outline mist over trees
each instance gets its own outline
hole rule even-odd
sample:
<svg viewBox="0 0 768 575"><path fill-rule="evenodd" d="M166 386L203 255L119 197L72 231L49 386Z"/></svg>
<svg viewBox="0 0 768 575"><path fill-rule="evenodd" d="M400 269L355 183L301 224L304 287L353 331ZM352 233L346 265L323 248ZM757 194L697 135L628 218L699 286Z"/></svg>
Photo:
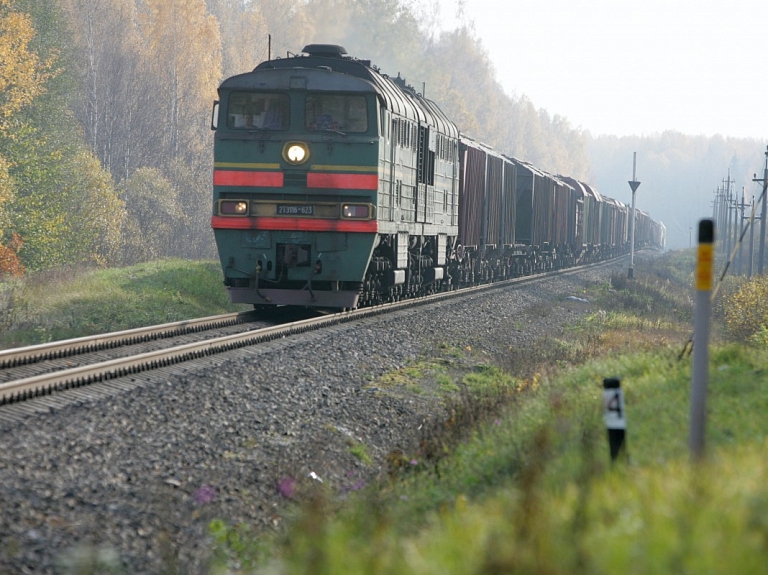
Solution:
<svg viewBox="0 0 768 575"><path fill-rule="evenodd" d="M693 137L670 133L646 138L592 138L589 133L572 127L566 118L539 108L524 95L507 95L496 79L494 67L472 27L470 14L456 30L439 31L435 0L150 0L0 0L0 275L69 264L120 265L162 257L210 258L216 256L210 225L211 204L212 134L209 128L211 108L219 82L228 76L250 70L270 55L276 57L299 52L306 43L341 43L352 56L371 61L384 73L401 76L444 109L465 134L548 171L570 175L595 183L601 192L628 203L632 152L639 152L638 206L669 225L671 239L684 233L696 218L711 212L712 193L730 169L734 181L761 172L763 146L754 141Z"/></svg>
<svg viewBox="0 0 768 575"><path fill-rule="evenodd" d="M667 249L688 248L691 243L695 245L698 222L701 218L713 216L713 204L716 192L730 176L731 186L741 202L742 190L747 204L759 198L762 189L753 180L754 173L762 178L765 161L765 144L753 139L694 136L687 136L677 132L669 131L650 137L627 137L603 136L589 141L589 149L594 177L590 178L599 191L631 205L631 191L627 181L632 179L633 153L637 152L637 178L641 183L636 194L636 206L664 223L667 228Z"/></svg>

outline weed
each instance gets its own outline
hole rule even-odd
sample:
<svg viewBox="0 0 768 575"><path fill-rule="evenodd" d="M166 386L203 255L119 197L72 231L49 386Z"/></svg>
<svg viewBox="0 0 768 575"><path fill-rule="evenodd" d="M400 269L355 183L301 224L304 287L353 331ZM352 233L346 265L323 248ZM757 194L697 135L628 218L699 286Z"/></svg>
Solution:
<svg viewBox="0 0 768 575"><path fill-rule="evenodd" d="M264 562L268 554L268 550L256 535L253 529L243 524L229 525L219 519L215 519L208 524L208 532L213 541L213 551L210 563L214 568L214 572L221 572L215 566L222 566L229 572L249 572L257 565Z"/></svg>
<svg viewBox="0 0 768 575"><path fill-rule="evenodd" d="M441 390L445 393L453 393L458 391L459 389L458 385L453 381L451 377L444 373L440 373L436 375L436 382Z"/></svg>
<svg viewBox="0 0 768 575"><path fill-rule="evenodd" d="M627 286L627 278L626 274L622 273L613 273L610 278L610 282L612 289L617 290L624 290Z"/></svg>
<svg viewBox="0 0 768 575"><path fill-rule="evenodd" d="M725 322L728 334L734 341L743 342L755 341L759 343L765 339L763 335L768 327L768 277L761 276L743 282L733 291L724 295L722 301Z"/></svg>
<svg viewBox="0 0 768 575"><path fill-rule="evenodd" d="M371 465L373 461L371 457L365 444L358 442L353 442L348 451L366 465Z"/></svg>
<svg viewBox="0 0 768 575"><path fill-rule="evenodd" d="M768 347L768 327L764 326L760 326L757 332L750 336L749 342L755 346L764 348Z"/></svg>

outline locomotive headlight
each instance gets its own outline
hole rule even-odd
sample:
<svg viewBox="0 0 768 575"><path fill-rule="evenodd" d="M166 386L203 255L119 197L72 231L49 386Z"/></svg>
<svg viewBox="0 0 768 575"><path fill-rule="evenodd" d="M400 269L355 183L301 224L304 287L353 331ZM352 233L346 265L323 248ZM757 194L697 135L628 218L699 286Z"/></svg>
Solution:
<svg viewBox="0 0 768 575"><path fill-rule="evenodd" d="M248 215L248 202L241 200L221 200L219 204L219 214L230 216L241 216Z"/></svg>
<svg viewBox="0 0 768 575"><path fill-rule="evenodd" d="M307 144L302 142L287 142L283 149L283 157L288 164L297 165L302 164L308 160L310 154Z"/></svg>
<svg viewBox="0 0 768 575"><path fill-rule="evenodd" d="M342 218L349 219L370 219L371 206L366 204L342 204Z"/></svg>

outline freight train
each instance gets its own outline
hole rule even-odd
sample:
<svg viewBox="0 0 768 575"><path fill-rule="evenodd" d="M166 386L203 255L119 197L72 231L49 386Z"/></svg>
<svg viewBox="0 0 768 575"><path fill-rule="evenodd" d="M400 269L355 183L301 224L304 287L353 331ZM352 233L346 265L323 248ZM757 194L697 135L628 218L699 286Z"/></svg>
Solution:
<svg viewBox="0 0 768 575"><path fill-rule="evenodd" d="M398 77L386 76L368 61L349 57L342 46L312 43L299 54L263 62L252 71L223 80L213 109L214 153L212 226L230 301L259 307L284 305L339 309L350 309L618 256L628 251L629 207L596 191L592 186L571 177L549 174L527 162L500 153L464 135L438 107ZM664 247L665 227L636 209L635 247Z"/></svg>

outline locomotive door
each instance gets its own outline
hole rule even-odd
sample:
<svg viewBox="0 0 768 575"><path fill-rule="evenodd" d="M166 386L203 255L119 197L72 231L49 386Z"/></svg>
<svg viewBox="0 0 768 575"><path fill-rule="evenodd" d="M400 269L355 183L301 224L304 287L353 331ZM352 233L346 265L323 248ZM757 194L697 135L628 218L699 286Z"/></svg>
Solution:
<svg viewBox="0 0 768 575"><path fill-rule="evenodd" d="M416 218L416 222L428 222L429 205L428 198L429 198L428 189L432 192L431 196L434 196L434 174L436 142L436 132L428 126L420 124L417 152L417 192L415 200Z"/></svg>
<svg viewBox="0 0 768 575"><path fill-rule="evenodd" d="M396 118L392 118L391 124L388 122L389 131L387 141L389 146L390 158L390 196L389 200L390 210L390 216L389 221L400 221L400 185L397 181L397 172L396 165L398 160L397 153L397 140L396 138L397 122ZM387 118L391 118L388 113Z"/></svg>

